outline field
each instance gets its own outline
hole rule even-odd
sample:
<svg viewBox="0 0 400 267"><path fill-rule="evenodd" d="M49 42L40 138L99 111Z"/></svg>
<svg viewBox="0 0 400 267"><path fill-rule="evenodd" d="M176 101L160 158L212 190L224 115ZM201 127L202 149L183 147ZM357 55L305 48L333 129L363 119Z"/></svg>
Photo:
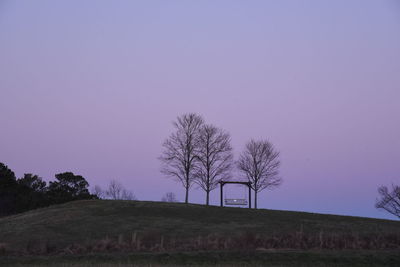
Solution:
<svg viewBox="0 0 400 267"><path fill-rule="evenodd" d="M168 264L174 265L217 265L236 266L256 265L285 266L380 266L384 265L400 266L400 222L396 221L366 218L271 210L257 210L211 207L189 204L134 201L120 201L95 200L72 202L6 217L0 219L0 265L16 265L33 264L39 266L57 265L72 266L115 266L148 265L155 266Z"/></svg>

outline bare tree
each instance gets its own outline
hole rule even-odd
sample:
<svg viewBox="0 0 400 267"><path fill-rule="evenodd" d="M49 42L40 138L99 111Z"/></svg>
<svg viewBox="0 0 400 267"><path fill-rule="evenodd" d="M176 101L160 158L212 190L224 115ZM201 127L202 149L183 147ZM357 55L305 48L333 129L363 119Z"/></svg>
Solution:
<svg viewBox="0 0 400 267"><path fill-rule="evenodd" d="M92 195L96 195L99 199L103 199L105 197L105 193L99 185L95 185L94 189L92 193L94 194Z"/></svg>
<svg viewBox="0 0 400 267"><path fill-rule="evenodd" d="M167 176L172 177L179 181L185 189L185 203L188 203L189 191L194 179L194 169L196 162L196 155L195 150L197 145L196 143L198 132L203 123L202 117L193 113L185 114L177 118L177 121L173 123L176 130L163 144L164 150L159 158L161 160L162 164L161 172Z"/></svg>
<svg viewBox="0 0 400 267"><path fill-rule="evenodd" d="M275 150L272 144L268 140L258 141L252 140L247 143L245 149L240 156L237 164L239 169L252 184L251 186L255 193L255 207L257 210L257 193L267 188L273 188L280 185L282 183L282 179L278 176L280 164L279 156L279 152Z"/></svg>
<svg viewBox="0 0 400 267"><path fill-rule="evenodd" d="M177 202L176 195L172 192L168 192L162 197L161 201L164 202Z"/></svg>
<svg viewBox="0 0 400 267"><path fill-rule="evenodd" d="M209 205L209 193L216 188L220 180L228 177L232 164L233 157L232 150L230 143L230 134L212 125L203 125L199 131L196 154L199 163L196 167L196 177L195 181L206 193L206 205Z"/></svg>
<svg viewBox="0 0 400 267"><path fill-rule="evenodd" d="M122 184L115 180L112 180L109 184L109 185L106 191L102 193L104 194L103 195L107 196L107 198L115 200L136 200L136 198L132 192L124 188Z"/></svg>
<svg viewBox="0 0 400 267"><path fill-rule="evenodd" d="M121 195L121 200L137 200L137 199L133 193L133 192L130 191L126 189L123 189Z"/></svg>
<svg viewBox="0 0 400 267"><path fill-rule="evenodd" d="M121 195L123 188L122 184L115 180L111 180L106 191L105 190L105 195L109 198L115 200L121 199Z"/></svg>
<svg viewBox="0 0 400 267"><path fill-rule="evenodd" d="M380 199L377 199L376 204L376 208L385 210L387 212L400 218L400 186L398 186L392 185L392 191L388 191L390 190L385 186L382 186L378 188L378 192L380 196Z"/></svg>

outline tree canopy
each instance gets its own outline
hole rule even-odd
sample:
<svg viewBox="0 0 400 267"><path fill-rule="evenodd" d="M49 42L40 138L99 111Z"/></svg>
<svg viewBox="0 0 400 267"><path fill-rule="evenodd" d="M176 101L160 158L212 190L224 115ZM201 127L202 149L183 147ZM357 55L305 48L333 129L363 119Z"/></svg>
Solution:
<svg viewBox="0 0 400 267"><path fill-rule="evenodd" d="M85 178L79 175L76 175L71 172L66 172L55 175L56 181L51 181L48 186L46 182L40 176L29 173L25 174L22 178L17 179L13 171L4 164L0 162L0 216L12 214L50 205L64 203L70 201L84 199L92 199L97 197L90 194L88 189L89 185Z"/></svg>

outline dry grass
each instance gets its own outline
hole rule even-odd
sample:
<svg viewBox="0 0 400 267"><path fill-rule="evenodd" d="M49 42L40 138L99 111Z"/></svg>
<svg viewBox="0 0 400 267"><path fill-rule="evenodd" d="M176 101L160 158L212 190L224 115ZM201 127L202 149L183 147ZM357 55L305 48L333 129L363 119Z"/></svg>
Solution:
<svg viewBox="0 0 400 267"><path fill-rule="evenodd" d="M140 236L134 233L131 238L120 235L116 238L107 238L87 244L77 244L71 245L63 250L65 253L78 254L82 254L96 252L152 252L175 251L213 251L230 250L239 251L272 250L288 249L303 250L324 249L331 250L387 250L400 249L400 234L396 235L371 235L363 236L348 234L343 235L335 234L325 234L321 232L315 235L305 234L298 232L291 234L264 237L258 234L249 232L229 238L219 235L198 236L197 238L184 240L176 238L165 237L157 233L146 233Z"/></svg>
<svg viewBox="0 0 400 267"><path fill-rule="evenodd" d="M51 241L35 242L29 242L24 250L9 250L6 244L0 244L0 253L4 254L25 255L52 255L56 254L67 255L78 255L95 253L114 252L164 252L187 251L263 251L286 250L354 250L400 250L400 233L396 234L379 235L375 234L371 235L325 233L321 232L314 234L306 234L302 232L297 232L281 235L264 236L256 233L247 232L230 237L217 234L213 234L191 238L183 239L176 237L165 236L158 231L149 231L141 233L135 232L128 236L120 235L113 237L106 237L102 239L92 241L88 240L82 243L75 243L62 247L53 247Z"/></svg>

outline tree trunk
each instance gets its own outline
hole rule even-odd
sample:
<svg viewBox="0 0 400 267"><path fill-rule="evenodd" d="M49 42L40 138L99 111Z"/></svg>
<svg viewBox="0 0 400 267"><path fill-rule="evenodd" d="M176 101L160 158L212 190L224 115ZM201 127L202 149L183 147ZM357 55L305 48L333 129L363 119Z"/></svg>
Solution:
<svg viewBox="0 0 400 267"><path fill-rule="evenodd" d="M254 192L255 197L254 195L255 199L254 204L255 209L257 209L257 191Z"/></svg>
<svg viewBox="0 0 400 267"><path fill-rule="evenodd" d="M207 191L206 194L206 206L209 206L209 191Z"/></svg>
<svg viewBox="0 0 400 267"><path fill-rule="evenodd" d="M186 205L188 202L188 201L189 187L186 187L185 200Z"/></svg>
<svg viewBox="0 0 400 267"><path fill-rule="evenodd" d="M185 190L186 188L185 197L185 202L186 204L188 203L189 187L190 189L189 178L190 172L189 168L186 168L186 178L185 176L186 181L186 185Z"/></svg>

